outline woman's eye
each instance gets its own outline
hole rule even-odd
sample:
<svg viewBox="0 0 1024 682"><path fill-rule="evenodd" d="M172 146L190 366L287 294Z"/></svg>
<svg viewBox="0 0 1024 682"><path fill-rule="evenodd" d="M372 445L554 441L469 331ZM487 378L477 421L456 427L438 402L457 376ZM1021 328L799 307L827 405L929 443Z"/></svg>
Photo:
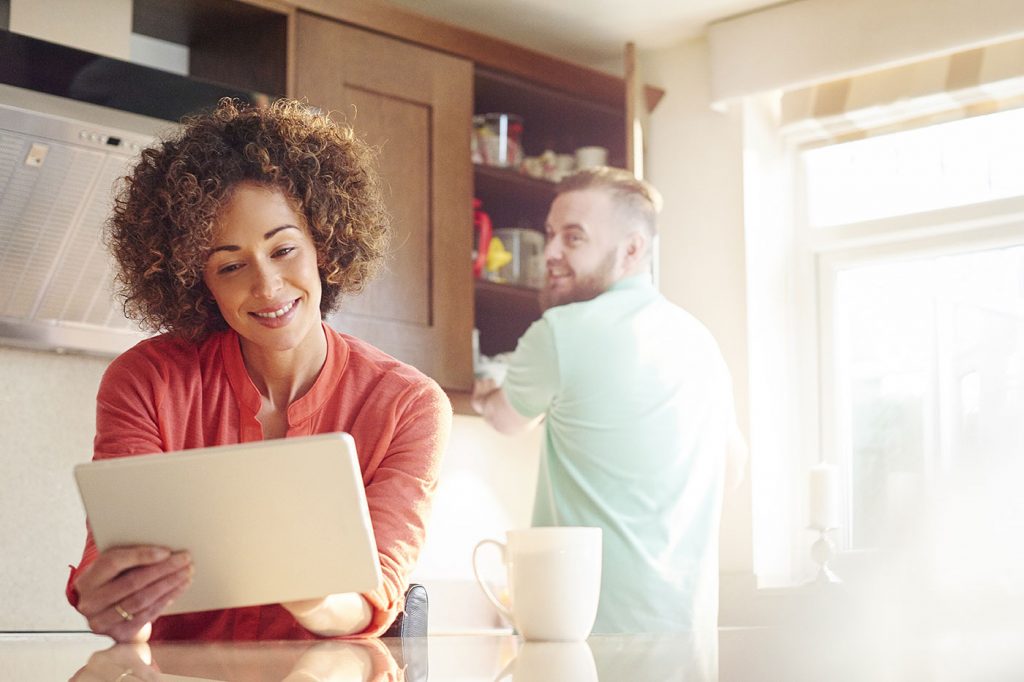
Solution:
<svg viewBox="0 0 1024 682"><path fill-rule="evenodd" d="M277 250L273 253L274 257L284 256L294 251L295 247L291 246L287 246Z"/></svg>
<svg viewBox="0 0 1024 682"><path fill-rule="evenodd" d="M231 263L223 266L217 269L218 274L228 274L235 271L241 267L240 264L235 263Z"/></svg>

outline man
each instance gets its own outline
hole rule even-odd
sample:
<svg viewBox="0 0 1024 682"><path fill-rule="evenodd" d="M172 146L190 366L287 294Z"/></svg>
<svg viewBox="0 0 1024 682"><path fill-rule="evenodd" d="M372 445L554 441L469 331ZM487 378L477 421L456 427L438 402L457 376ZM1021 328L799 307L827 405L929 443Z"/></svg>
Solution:
<svg viewBox="0 0 1024 682"><path fill-rule="evenodd" d="M499 432L514 433L544 420L545 437L534 506L534 526L600 526L603 530L602 592L594 632L677 632L714 628L717 622L719 517L729 461L742 458L742 439L737 434L729 372L712 336L695 318L666 300L653 286L649 272L660 198L654 189L621 169L599 168L579 172L560 182L547 219L546 284L541 295L543 316L526 331L510 358L503 385L480 379L474 389L473 406Z"/></svg>

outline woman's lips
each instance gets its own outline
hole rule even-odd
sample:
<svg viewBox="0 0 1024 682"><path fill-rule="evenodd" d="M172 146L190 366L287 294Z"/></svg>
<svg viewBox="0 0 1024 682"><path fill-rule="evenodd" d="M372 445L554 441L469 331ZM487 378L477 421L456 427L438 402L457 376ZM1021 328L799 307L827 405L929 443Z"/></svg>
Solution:
<svg viewBox="0 0 1024 682"><path fill-rule="evenodd" d="M249 315L262 325L269 327L280 327L288 324L295 315L300 299L295 299L277 307L265 309L257 312L250 312Z"/></svg>

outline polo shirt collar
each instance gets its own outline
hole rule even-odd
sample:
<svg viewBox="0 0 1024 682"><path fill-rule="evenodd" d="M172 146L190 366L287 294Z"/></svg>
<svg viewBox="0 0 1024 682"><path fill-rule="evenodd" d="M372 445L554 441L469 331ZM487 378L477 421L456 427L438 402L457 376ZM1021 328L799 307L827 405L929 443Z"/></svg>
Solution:
<svg viewBox="0 0 1024 682"><path fill-rule="evenodd" d="M609 287L608 291L646 288L653 287L653 283L652 276L648 273L642 273L622 278L614 283Z"/></svg>

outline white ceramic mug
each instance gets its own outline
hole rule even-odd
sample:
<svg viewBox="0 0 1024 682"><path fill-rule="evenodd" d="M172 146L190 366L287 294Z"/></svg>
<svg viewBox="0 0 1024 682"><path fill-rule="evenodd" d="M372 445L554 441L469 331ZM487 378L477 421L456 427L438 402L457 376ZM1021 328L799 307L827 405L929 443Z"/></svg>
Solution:
<svg viewBox="0 0 1024 682"><path fill-rule="evenodd" d="M511 622L522 636L528 640L559 641L581 641L587 638L595 621L600 593L601 571L601 529L588 527L542 527L508 531L507 544L488 538L477 544L473 552L473 567L476 578L488 600ZM510 606L506 607L494 594L480 575L478 560L480 549L489 544L499 548L508 574Z"/></svg>
<svg viewBox="0 0 1024 682"><path fill-rule="evenodd" d="M576 168L583 169L606 165L608 152L606 148L598 146L586 146L575 149L575 154Z"/></svg>

